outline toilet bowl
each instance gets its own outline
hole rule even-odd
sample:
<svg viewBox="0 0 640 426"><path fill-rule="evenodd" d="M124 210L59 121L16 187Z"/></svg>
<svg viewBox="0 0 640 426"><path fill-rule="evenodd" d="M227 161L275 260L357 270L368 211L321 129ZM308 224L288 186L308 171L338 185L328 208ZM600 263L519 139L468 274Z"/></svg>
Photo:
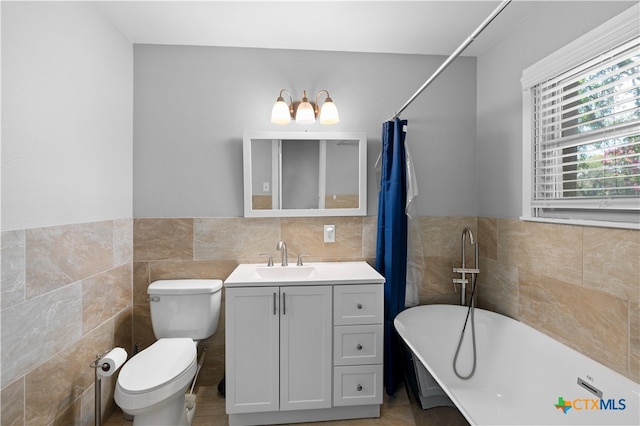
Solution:
<svg viewBox="0 0 640 426"><path fill-rule="evenodd" d="M220 307L220 292L222 285L221 280L165 280L152 283L148 289L154 333L160 339L131 358L120 370L116 385L114 396L115 402L125 413L134 416L134 426L188 426L193 418L193 408L187 413L185 405L185 393L192 383L198 369L197 348L197 340L209 337L216 331Z"/></svg>
<svg viewBox="0 0 640 426"><path fill-rule="evenodd" d="M134 416L136 425L186 425L186 410L184 410L184 395L195 375L197 368L197 355L195 342L189 338L168 338L159 340L146 349L140 352L122 367L116 386L114 398L123 411ZM177 405L179 409L173 407Z"/></svg>

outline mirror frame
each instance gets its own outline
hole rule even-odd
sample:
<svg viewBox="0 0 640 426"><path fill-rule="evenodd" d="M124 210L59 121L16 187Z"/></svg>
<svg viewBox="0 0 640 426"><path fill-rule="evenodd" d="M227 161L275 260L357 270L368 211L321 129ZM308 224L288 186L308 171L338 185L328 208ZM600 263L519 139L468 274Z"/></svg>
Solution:
<svg viewBox="0 0 640 426"><path fill-rule="evenodd" d="M367 204L367 141L365 132L340 132L274 131L245 131L243 137L243 167L244 189L244 217L307 217L330 216L366 216ZM358 141L358 154L359 180L358 185L359 191L358 202L358 208L342 208L328 209L324 208L310 209L253 209L252 196L252 170L251 143L253 139L262 140L320 140L330 141L353 140Z"/></svg>

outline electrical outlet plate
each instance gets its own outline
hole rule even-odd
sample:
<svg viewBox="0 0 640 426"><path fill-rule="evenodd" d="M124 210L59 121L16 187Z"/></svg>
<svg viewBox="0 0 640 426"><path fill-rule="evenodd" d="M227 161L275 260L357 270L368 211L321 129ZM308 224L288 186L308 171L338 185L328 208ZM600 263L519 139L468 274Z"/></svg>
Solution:
<svg viewBox="0 0 640 426"><path fill-rule="evenodd" d="M335 226L333 225L324 225L324 242L335 242Z"/></svg>

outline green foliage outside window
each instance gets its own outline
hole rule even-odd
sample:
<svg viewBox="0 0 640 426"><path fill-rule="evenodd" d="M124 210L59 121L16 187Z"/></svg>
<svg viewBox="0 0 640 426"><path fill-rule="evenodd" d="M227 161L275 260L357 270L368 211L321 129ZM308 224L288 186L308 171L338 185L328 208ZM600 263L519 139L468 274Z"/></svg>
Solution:
<svg viewBox="0 0 640 426"><path fill-rule="evenodd" d="M565 174L565 188L569 185L571 189L564 195L580 197L640 197L640 106L640 55L601 70L576 82L567 97L579 95L579 99L565 106L568 111L563 117L563 136L584 133L594 133L602 129L603 133L610 127L635 126L635 132L629 136L606 139L580 145L563 151L569 154L564 158L565 169L570 172Z"/></svg>

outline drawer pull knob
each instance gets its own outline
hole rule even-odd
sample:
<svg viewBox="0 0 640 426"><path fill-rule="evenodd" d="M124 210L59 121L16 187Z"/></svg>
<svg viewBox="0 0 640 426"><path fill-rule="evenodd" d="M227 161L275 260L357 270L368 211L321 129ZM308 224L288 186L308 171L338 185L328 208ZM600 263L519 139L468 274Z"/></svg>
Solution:
<svg viewBox="0 0 640 426"><path fill-rule="evenodd" d="M356 389L358 390L356 391L362 391L362 389L363 389L361 385L357 385Z"/></svg>
<svg viewBox="0 0 640 426"><path fill-rule="evenodd" d="M363 308L362 304L358 303L357 305L357 309L362 309Z"/></svg>
<svg viewBox="0 0 640 426"><path fill-rule="evenodd" d="M357 344L356 348L358 349L356 350L362 350L362 348L363 348L361 344Z"/></svg>

